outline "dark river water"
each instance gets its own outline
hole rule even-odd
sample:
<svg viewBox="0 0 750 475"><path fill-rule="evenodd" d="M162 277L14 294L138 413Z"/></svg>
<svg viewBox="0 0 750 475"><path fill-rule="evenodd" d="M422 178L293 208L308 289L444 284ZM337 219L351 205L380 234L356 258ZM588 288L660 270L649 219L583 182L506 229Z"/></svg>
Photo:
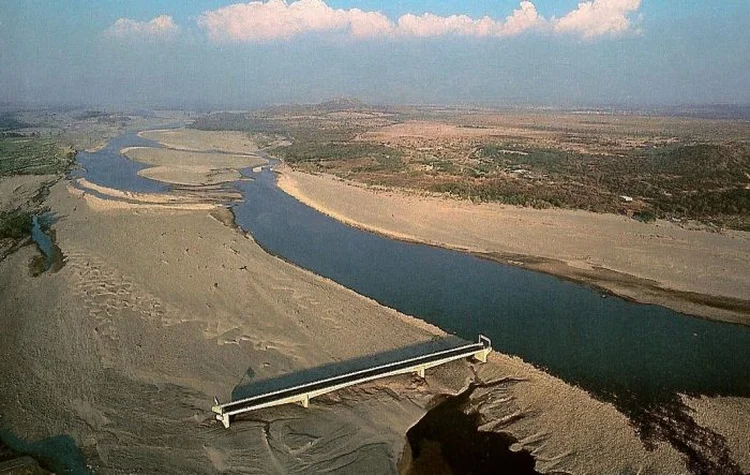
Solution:
<svg viewBox="0 0 750 475"><path fill-rule="evenodd" d="M122 190L149 193L155 193L164 192L170 190L170 185L138 176L137 171L150 167L129 159L121 155L121 149L128 147L144 146L153 147L162 147L159 143L138 136L136 132L129 132L111 139L103 149L95 152L78 151L76 155L76 160L80 168L71 173L72 177L84 177L93 183L103 186Z"/></svg>
<svg viewBox="0 0 750 475"><path fill-rule="evenodd" d="M750 327L690 317L658 306L638 304L602 294L596 290L546 275L477 258L470 254L389 239L341 224L292 198L276 186L274 173L266 169L259 173L248 174L256 179L233 184L244 193L245 201L233 206L238 224L270 252L398 310L434 324L455 335L474 341L479 332L491 337L495 350L518 356L560 378L586 389L598 398L612 402L636 421L655 406L678 403L677 393L750 396ZM155 144L130 133L113 139L105 149L94 153L80 153L78 159L86 170L79 172L92 182L125 190L156 192L168 190L169 186L135 175L143 166L120 156L120 147Z"/></svg>

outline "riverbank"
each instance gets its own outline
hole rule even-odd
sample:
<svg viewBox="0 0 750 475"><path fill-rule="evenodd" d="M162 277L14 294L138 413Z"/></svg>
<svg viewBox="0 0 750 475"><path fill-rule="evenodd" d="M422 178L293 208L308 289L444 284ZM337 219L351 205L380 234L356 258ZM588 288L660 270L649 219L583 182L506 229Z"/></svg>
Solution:
<svg viewBox="0 0 750 475"><path fill-rule="evenodd" d="M302 202L342 222L394 238L472 252L484 257L596 286L610 292L639 302L662 305L684 313L735 323L750 324L750 303L745 292L750 283L750 234L737 231L719 233L688 229L663 221L652 224L640 223L626 217L569 210L540 210L492 204L479 204L433 195L426 195L400 190L386 190L345 181L331 176L306 174L281 166L278 186Z"/></svg>

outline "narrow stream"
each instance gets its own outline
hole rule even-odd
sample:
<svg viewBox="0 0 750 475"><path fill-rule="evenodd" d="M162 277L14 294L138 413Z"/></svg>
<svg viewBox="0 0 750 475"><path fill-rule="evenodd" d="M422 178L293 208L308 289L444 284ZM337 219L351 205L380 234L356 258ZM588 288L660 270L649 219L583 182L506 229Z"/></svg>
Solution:
<svg viewBox="0 0 750 475"><path fill-rule="evenodd" d="M55 241L55 231L51 228L56 220L54 216L48 213L43 213L38 215L33 216L32 221L31 235L32 239L37 246L41 254L33 259L30 265L32 274L37 275L47 271L56 272L64 265L65 258L61 250L57 245Z"/></svg>

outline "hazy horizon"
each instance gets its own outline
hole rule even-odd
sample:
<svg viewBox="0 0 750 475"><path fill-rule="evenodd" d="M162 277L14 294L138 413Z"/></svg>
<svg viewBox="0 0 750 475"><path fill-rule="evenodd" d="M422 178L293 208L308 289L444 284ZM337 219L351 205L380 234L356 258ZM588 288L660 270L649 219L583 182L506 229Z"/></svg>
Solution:
<svg viewBox="0 0 750 475"><path fill-rule="evenodd" d="M313 103L348 96L373 104L426 104L557 107L652 107L677 105L750 104L750 3L739 0L712 4L691 0L676 4L643 0L549 1L444 1L414 0L395 4L364 0L313 0L236 3L213 0L184 5L167 1L99 2L25 1L0 4L0 101L33 104L242 109L276 104Z"/></svg>

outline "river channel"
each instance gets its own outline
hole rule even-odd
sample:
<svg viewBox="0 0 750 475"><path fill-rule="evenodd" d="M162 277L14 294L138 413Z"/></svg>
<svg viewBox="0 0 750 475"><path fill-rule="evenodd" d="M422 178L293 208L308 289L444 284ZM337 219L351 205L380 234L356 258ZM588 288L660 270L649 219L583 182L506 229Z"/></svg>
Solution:
<svg viewBox="0 0 750 475"><path fill-rule="evenodd" d="M466 253L394 240L344 225L299 202L276 187L276 173L266 167L258 173L244 172L253 178L232 184L244 194L244 201L233 205L237 223L268 251L400 311L428 321L455 335L474 341L479 332L491 337L495 350L517 356L570 383L578 385L603 400L611 401L626 412L675 398L677 394L750 396L750 327L691 317L662 307L635 303L548 275L485 260ZM165 192L168 186L135 175L143 166L119 155L121 147L155 144L131 133L113 139L105 149L78 157L86 170L81 174L92 182L129 191Z"/></svg>

